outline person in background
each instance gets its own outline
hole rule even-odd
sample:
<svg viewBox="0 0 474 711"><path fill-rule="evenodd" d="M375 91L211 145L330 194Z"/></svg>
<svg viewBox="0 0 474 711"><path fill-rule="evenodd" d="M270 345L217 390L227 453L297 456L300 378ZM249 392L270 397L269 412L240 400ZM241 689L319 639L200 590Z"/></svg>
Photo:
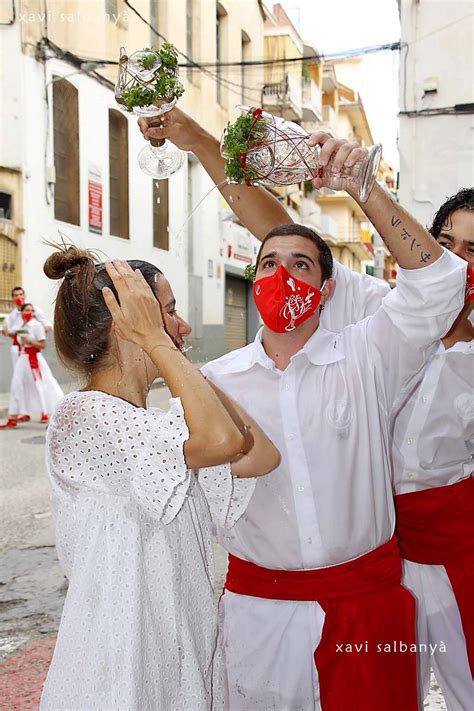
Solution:
<svg viewBox="0 0 474 711"><path fill-rule="evenodd" d="M474 304L474 187L460 190L440 207L435 216L430 231L439 244L468 262L469 287L464 308L425 366L422 381L410 395L395 421L393 440L393 471L397 520L396 532L404 562L404 584L416 595L418 639L420 646L420 679L422 698L428 694L431 664L443 692L449 711L467 711L474 708L474 344L473 308Z"/></svg>
<svg viewBox="0 0 474 711"><path fill-rule="evenodd" d="M21 344L17 332L23 329L23 319L21 310L25 302L26 298L24 289L20 286L15 286L10 293L15 304L15 308L6 316L2 330L2 335L11 339L10 353L12 366L12 378L14 373L17 362L21 352ZM35 312L35 319L42 324L46 333L52 329L40 307L36 307ZM26 413L20 412L16 418L16 422L26 422L30 420L30 416Z"/></svg>
<svg viewBox="0 0 474 711"><path fill-rule="evenodd" d="M14 369L9 398L8 418L6 422L0 425L2 430L16 428L19 422L29 421L33 416L39 416L41 423L47 424L50 415L64 394L52 373L42 353L46 345L46 338L44 326L36 318L35 309L31 303L25 303L20 307L21 323L15 322L16 334L20 349Z"/></svg>

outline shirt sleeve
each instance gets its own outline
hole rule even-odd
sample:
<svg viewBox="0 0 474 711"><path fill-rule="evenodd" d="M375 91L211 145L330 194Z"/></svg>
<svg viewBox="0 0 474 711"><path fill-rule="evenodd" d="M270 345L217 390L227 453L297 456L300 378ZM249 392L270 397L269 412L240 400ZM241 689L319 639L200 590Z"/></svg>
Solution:
<svg viewBox="0 0 474 711"><path fill-rule="evenodd" d="M39 322L35 318L34 322L29 324L29 328L32 339L36 341L40 341L45 340L46 336L44 326Z"/></svg>
<svg viewBox="0 0 474 711"><path fill-rule="evenodd" d="M334 268L333 275L335 286L332 297L325 305L321 315L321 323L328 330L339 332L349 325L354 324L375 313L380 306L384 297L390 292L390 286L384 281L370 275L355 273L334 259Z"/></svg>
<svg viewBox="0 0 474 711"><path fill-rule="evenodd" d="M399 268L396 287L384 299L381 307L375 314L353 327L355 333L364 332L368 352L364 354L365 361L373 365L379 389L388 410L401 400L414 385L438 341L446 334L463 306L466 275L466 262L446 250L436 262L424 268L410 270Z"/></svg>
<svg viewBox="0 0 474 711"><path fill-rule="evenodd" d="M35 306L35 316L36 320L40 322L43 326L48 326L50 325L43 311L40 307Z"/></svg>
<svg viewBox="0 0 474 711"><path fill-rule="evenodd" d="M134 407L118 399L91 393L79 394L65 398L53 417L48 429L47 456L49 473L62 485L73 489L82 488L132 498L150 516L167 523L175 517L185 500L190 482L190 473L187 469L184 457L183 446L189 435L180 398L171 399L169 411L165 412Z"/></svg>
<svg viewBox="0 0 474 711"><path fill-rule="evenodd" d="M198 469L198 481L205 494L214 525L229 529L238 521L246 509L255 489L256 478L234 478L231 473L231 463L217 466Z"/></svg>

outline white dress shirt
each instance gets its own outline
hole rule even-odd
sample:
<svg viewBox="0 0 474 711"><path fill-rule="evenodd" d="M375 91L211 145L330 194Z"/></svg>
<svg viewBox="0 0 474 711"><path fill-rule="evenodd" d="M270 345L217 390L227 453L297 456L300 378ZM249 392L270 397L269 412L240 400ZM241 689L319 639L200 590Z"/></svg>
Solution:
<svg viewBox="0 0 474 711"><path fill-rule="evenodd" d="M431 358L425 370L423 380L410 396L395 420L393 453L394 473L394 487L397 494L407 493L456 483L474 472L474 339L469 342L458 342L447 350L440 341L437 351Z"/></svg>
<svg viewBox="0 0 474 711"><path fill-rule="evenodd" d="M326 567L353 559L387 542L393 533L394 517L390 475L389 422L391 414L414 387L415 378L424 365L429 347L448 330L463 303L466 263L446 251L433 265L417 270L400 269L396 288L387 295L377 313L336 335L320 327L291 361L285 371L278 370L262 348L261 330L253 343L204 366L203 372L241 405L259 423L281 452L281 465L270 474L259 479L246 512L231 531L219 530L221 542L231 553L265 567L281 569L296 569Z"/></svg>
<svg viewBox="0 0 474 711"><path fill-rule="evenodd" d="M321 325L330 331L340 332L349 324L354 324L372 314L379 308L382 298L390 292L390 287L386 282L378 278L364 274L360 274L352 271L334 259L333 277L335 282L335 288L331 297L325 304L321 314Z"/></svg>
<svg viewBox="0 0 474 711"><path fill-rule="evenodd" d="M393 466L394 489L397 494L405 494L454 484L474 473L474 341L457 343L447 350L441 341L425 368L423 379L410 395L395 419L393 442ZM434 669L438 682L441 686L448 708L460 710L474 708L474 688L460 615L454 593L444 566L420 564L405 560L403 583L417 598L417 634L420 650L433 648L433 653L420 653L418 659L421 697L425 698L429 690L430 666ZM447 650L439 649L442 640Z"/></svg>

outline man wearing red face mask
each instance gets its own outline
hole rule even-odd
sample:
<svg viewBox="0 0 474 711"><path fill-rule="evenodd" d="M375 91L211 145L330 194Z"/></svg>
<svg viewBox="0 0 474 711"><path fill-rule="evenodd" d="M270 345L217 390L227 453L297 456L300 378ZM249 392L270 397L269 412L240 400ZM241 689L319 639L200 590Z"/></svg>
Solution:
<svg viewBox="0 0 474 711"><path fill-rule="evenodd" d="M15 308L6 316L6 327L3 331L3 335L10 337L12 339L11 352L12 366L14 370L18 358L20 354L20 344L16 334L17 330L22 328L23 319L21 313L21 307L25 304L26 298L24 290L20 285L12 289L12 299L15 304ZM35 317L44 327L46 332L52 329L42 310L38 306L35 310Z"/></svg>
<svg viewBox="0 0 474 711"><path fill-rule="evenodd" d="M280 227L282 207L276 202L270 211L268 193L259 188L229 185L219 188L243 222L262 241L253 293L265 325L253 343L203 367L204 373L249 410L281 452L281 466L256 486L245 514L232 531L217 530L221 542L230 554L230 566L220 610L231 710L266 709L313 711L416 711L419 707L416 673L415 600L401 584L401 562L393 536L395 519L390 474L390 419L412 388L437 339L446 333L462 306L466 267L442 250L421 226L377 186L362 207L400 264L398 285L374 315L336 335L320 325L320 307L329 304L334 287L331 250L314 232L296 224ZM161 129L140 123L146 138L169 138L197 155L216 184L221 184L225 172L216 141L199 127L180 132L179 123L189 128L191 121L177 112L177 130L170 115ZM334 140L322 132L310 140L322 146L321 159L324 165L331 159L336 170L352 165L367 153L351 142ZM342 302L352 300L352 293L339 290ZM318 189L325 184L319 179L313 182Z"/></svg>
<svg viewBox="0 0 474 711"><path fill-rule="evenodd" d="M19 422L28 421L32 416L39 415L41 423L47 424L49 420L49 415L64 395L41 352L45 348L46 342L44 326L35 318L35 310L32 304L26 303L21 306L21 327L16 329L17 338L19 342L20 351L14 370L10 393L8 416L7 422L0 425L0 429L4 430L15 428Z"/></svg>
<svg viewBox="0 0 474 711"><path fill-rule="evenodd" d="M250 411L282 453L282 465L264 482L258 482L244 517L231 532L220 531L220 539L231 555L226 587L220 607L232 709L259 708L374 711L378 709L415 711L418 707L414 598L401 586L401 563L393 535L394 515L390 481L389 420L412 386L432 344L450 327L462 304L465 270L459 260L453 261L417 223L376 186L366 205L361 205L400 263L397 289L389 294L376 314L336 335L319 327L319 307L332 295L330 249L309 229L295 225L276 228L264 240L258 256L253 295L265 325L253 344L205 366L203 372ZM328 145L329 155L341 151L346 160L354 150L344 142Z"/></svg>
<svg viewBox="0 0 474 711"><path fill-rule="evenodd" d="M430 232L440 244L468 262L468 281L465 306L427 364L420 384L410 395L397 417L394 425L393 468L398 539L404 563L404 584L416 595L420 678L422 699L428 694L431 664L443 692L449 711L455 711L474 708L474 477L474 329L473 325L474 287L474 188L466 188L447 200L436 213Z"/></svg>

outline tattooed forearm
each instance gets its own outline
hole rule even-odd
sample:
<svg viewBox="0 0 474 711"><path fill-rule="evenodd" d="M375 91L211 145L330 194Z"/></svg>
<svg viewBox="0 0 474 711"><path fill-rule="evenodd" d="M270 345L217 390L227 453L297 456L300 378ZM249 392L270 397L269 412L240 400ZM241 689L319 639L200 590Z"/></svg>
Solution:
<svg viewBox="0 0 474 711"><path fill-rule="evenodd" d="M360 205L370 221L374 225L385 244L401 267L409 269L416 269L424 267L436 261L443 254L443 249L421 224L390 196L386 191L376 184L366 202Z"/></svg>
<svg viewBox="0 0 474 711"><path fill-rule="evenodd" d="M398 216L394 214L391 218L391 223L394 228L401 228L400 232L400 236L403 241L407 241L411 237L410 251L412 252L416 247L418 249L422 248L422 244L416 240L418 238L413 238L410 232L403 226L403 222ZM421 249L420 256L420 262L425 264L430 261L432 256L430 252L424 251Z"/></svg>

